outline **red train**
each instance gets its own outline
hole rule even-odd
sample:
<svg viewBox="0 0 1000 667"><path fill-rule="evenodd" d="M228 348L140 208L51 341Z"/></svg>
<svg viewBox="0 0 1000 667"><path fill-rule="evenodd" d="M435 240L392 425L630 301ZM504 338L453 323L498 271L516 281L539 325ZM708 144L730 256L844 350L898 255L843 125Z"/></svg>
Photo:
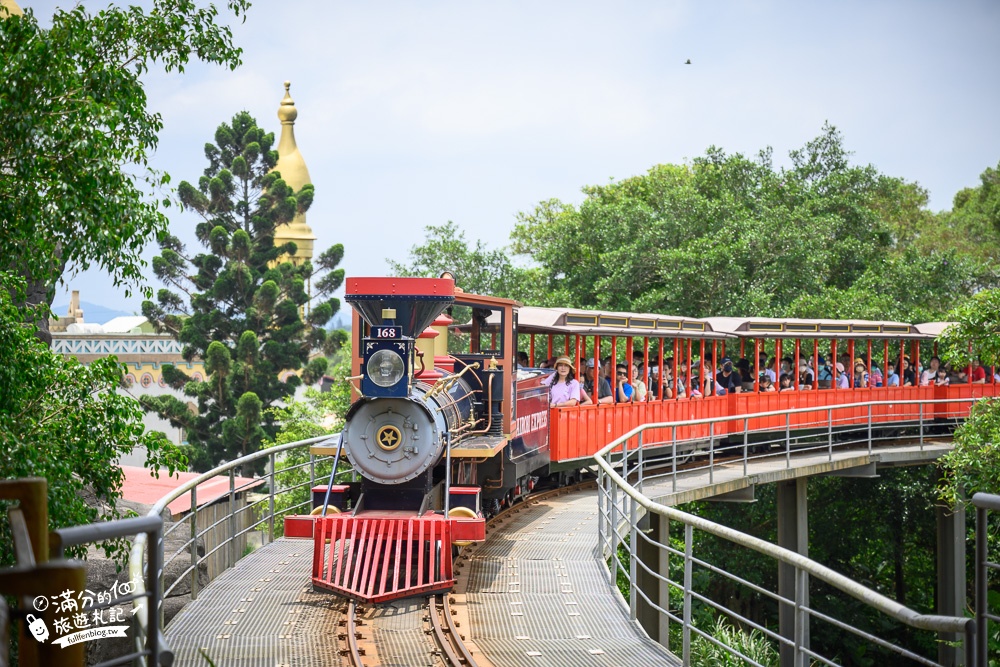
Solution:
<svg viewBox="0 0 1000 667"><path fill-rule="evenodd" d="M314 540L313 586L359 601L378 602L451 589L453 545L485 539L485 518L528 494L540 480L563 484L580 477L596 450L641 424L747 414L801 407L837 406L865 400L905 400L996 395L999 384L977 385L874 387L827 388L816 372L807 381L795 373L795 391L761 392L758 376L739 393L640 402L549 408L549 388L542 382L552 371L517 365L519 348L530 357L570 356L578 376L589 359L636 359L656 377L692 378L699 360L769 356L780 359L790 352L820 368L819 357L863 359L868 369L908 357L917 365L923 343L925 355L943 324L914 325L895 322L715 318L699 319L648 314L524 307L511 300L464 293L449 276L438 278L348 278L345 299L354 307L353 374L358 396L349 411L337 447L317 447L315 452L348 458L361 480L314 489L314 515L286 518L286 535ZM695 451L708 437L708 426L689 426L655 432L644 444L652 455L671 451L676 441ZM713 427L713 438L723 442L730 430L762 432L787 426L784 417L731 421Z"/></svg>

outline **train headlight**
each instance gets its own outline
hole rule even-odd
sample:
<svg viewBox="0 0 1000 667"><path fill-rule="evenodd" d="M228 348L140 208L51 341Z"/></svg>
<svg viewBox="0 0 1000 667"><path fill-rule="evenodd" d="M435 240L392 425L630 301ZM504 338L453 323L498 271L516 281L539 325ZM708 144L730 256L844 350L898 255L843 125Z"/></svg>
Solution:
<svg viewBox="0 0 1000 667"><path fill-rule="evenodd" d="M379 387L387 388L395 385L405 376L405 364L402 357L394 351L387 349L381 349L372 354L367 363L366 369L368 378Z"/></svg>

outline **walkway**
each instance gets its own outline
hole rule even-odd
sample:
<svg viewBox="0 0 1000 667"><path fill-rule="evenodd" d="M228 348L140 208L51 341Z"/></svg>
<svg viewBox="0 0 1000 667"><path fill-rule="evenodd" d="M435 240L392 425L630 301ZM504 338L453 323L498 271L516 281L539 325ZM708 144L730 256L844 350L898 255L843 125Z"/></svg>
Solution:
<svg viewBox="0 0 1000 667"><path fill-rule="evenodd" d="M681 664L658 643L647 638L636 622L630 621L627 607L614 588L608 585L608 572L597 553L597 490L588 490L528 504L488 535L487 540L472 551L454 597L470 621L466 638L497 667L608 665L636 667L657 667Z"/></svg>

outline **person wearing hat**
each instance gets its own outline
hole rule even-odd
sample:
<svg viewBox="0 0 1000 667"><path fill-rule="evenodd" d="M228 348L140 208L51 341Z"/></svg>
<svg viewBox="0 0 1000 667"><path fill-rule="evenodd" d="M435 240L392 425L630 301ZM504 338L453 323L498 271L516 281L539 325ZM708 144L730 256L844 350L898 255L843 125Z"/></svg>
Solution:
<svg viewBox="0 0 1000 667"><path fill-rule="evenodd" d="M600 369L595 369L595 362L593 358L589 358L585 365L585 377L582 388L585 396L584 404L596 403L601 404L608 404L613 403L613 395L611 389L610 383L606 377L604 377ZM595 391L595 374L597 379L596 382L596 394Z"/></svg>
<svg viewBox="0 0 1000 667"><path fill-rule="evenodd" d="M849 379L846 373L844 364L838 361L836 364L837 377L836 386L839 389L844 389L849 388Z"/></svg>
<svg viewBox="0 0 1000 667"><path fill-rule="evenodd" d="M580 384L575 378L575 372L571 361L568 357L562 356L555 360L555 373L544 380L543 384L550 384L550 407L567 407L579 405L581 401L581 389Z"/></svg>
<svg viewBox="0 0 1000 667"><path fill-rule="evenodd" d="M734 372L734 366L732 360L728 357L724 357L720 362L721 367L716 376L717 385L722 388L718 394L723 395L735 393L740 393L742 389L742 379L739 373Z"/></svg>

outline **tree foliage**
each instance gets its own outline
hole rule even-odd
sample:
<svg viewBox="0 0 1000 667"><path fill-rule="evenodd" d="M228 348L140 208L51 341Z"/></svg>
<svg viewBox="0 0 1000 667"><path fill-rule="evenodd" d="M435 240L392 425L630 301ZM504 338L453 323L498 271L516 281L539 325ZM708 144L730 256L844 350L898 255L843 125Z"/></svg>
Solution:
<svg viewBox="0 0 1000 667"><path fill-rule="evenodd" d="M23 325L24 314L10 296L24 282L0 271L0 386L6 388L0 392L0 478L13 479L34 476L47 478L50 528L55 528L117 518L122 515L115 502L121 498L124 475L117 463L121 456L143 446L148 454L146 464L156 476L161 468L172 473L187 466L181 453L159 434L145 432L141 408L135 399L117 392L124 378L124 367L112 356L86 365L54 353L36 337L35 327ZM0 565L13 565L12 539L7 521L0 522Z"/></svg>
<svg viewBox="0 0 1000 667"><path fill-rule="evenodd" d="M149 238L166 228L166 220L148 191L166 184L169 177L150 168L149 155L155 150L163 119L148 107L142 76L155 65L168 72L181 71L193 59L237 67L242 51L233 45L230 28L216 24L217 7L184 0L154 0L149 8L110 6L91 16L82 5L55 12L50 29L41 29L32 12L0 19L0 61L4 62L0 86L0 104L4 119L0 128L0 266L32 279L31 302L38 303L66 267L82 270L96 264L109 274L116 285L127 291L143 281L145 263L139 256ZM228 8L237 19L249 6L248 0L229 0Z"/></svg>
<svg viewBox="0 0 1000 667"><path fill-rule="evenodd" d="M330 391L321 392L309 387L302 398L290 401L284 406L272 408L276 423L280 424L280 429L274 441L265 446L272 447L339 432L351 402L351 390L348 378L352 375L350 347L348 343L338 354L337 360L328 372L333 381ZM276 495L275 510L279 515L308 513L311 495L309 462L310 456L307 449L301 448L288 452L277 460L275 474ZM318 483L328 480L332 467L332 460L320 459L315 462L314 478ZM340 467L341 471L350 470L350 465L344 460Z"/></svg>
<svg viewBox="0 0 1000 667"><path fill-rule="evenodd" d="M926 211L926 194L919 186L880 173L874 166L852 166L840 133L828 124L820 136L790 154L791 167L775 169L770 149L750 158L713 147L689 165L657 165L643 175L604 185L584 187L585 199L578 207L552 199L521 215L512 236L512 251L526 255L537 265L536 281L552 302L567 306L705 316L865 317L903 320L936 319L959 299L995 281L996 272L952 246L915 247L912 241L932 215Z"/></svg>
<svg viewBox="0 0 1000 667"><path fill-rule="evenodd" d="M504 249L490 250L481 239L472 244L467 239L464 232L451 220L440 226L430 225L425 228L425 243L411 247L408 264L389 260L391 272L400 276L439 277L445 270L455 275L457 284L467 292L511 298L524 298L526 289L530 285L529 272L512 264L509 253Z"/></svg>
<svg viewBox="0 0 1000 667"><path fill-rule="evenodd" d="M264 440L278 433L271 406L292 396L298 385L317 381L326 369L325 357L310 358L316 350L332 351L343 336L329 335L324 326L339 309L339 301L329 295L343 283L344 271L336 268L344 254L339 243L320 255L315 265L308 260L297 265L288 259L297 250L294 243L275 246L275 230L309 208L313 198L313 186L308 184L295 193L274 169L277 162L273 133L265 133L248 113L242 111L216 129L215 142L204 147L209 164L196 186L182 181L178 190L183 206L202 217L195 234L205 251L191 255L176 237L164 234L160 239L161 254L153 260L154 274L170 287L159 290L156 302L143 302L143 314L160 330L171 334L184 344L183 357L204 359L207 378L198 381L174 366L164 365L164 377L171 386L198 400L198 413L193 413L175 396L143 397L144 405L187 431L194 468L200 469L256 451ZM278 375L296 370L283 382ZM308 285L315 287L311 302Z"/></svg>

